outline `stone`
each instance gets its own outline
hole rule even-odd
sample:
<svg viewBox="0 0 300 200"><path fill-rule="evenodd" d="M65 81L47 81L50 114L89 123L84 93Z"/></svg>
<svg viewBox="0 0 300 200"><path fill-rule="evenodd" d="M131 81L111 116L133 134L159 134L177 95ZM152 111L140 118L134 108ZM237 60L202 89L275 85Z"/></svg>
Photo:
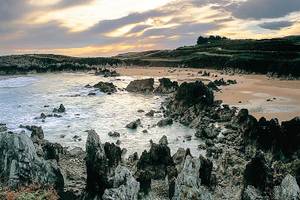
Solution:
<svg viewBox="0 0 300 200"><path fill-rule="evenodd" d="M104 82L100 81L100 82L94 85L93 87L99 89L101 92L106 93L113 93L117 92L116 86L112 83L108 82Z"/></svg>
<svg viewBox="0 0 300 200"><path fill-rule="evenodd" d="M113 137L120 137L120 133L119 133L115 131L113 133L112 131L108 133L108 136Z"/></svg>
<svg viewBox="0 0 300 200"><path fill-rule="evenodd" d="M150 79L135 80L130 82L128 86L126 87L126 91L130 92L145 93L149 93L153 92L154 88L154 79L152 78L148 78Z"/></svg>
<svg viewBox="0 0 300 200"><path fill-rule="evenodd" d="M137 129L137 127L141 126L141 121L142 120L138 119L134 121L129 123L129 124L126 125L126 128L133 129Z"/></svg>
<svg viewBox="0 0 300 200"><path fill-rule="evenodd" d="M160 140L159 139L159 144L166 145L168 145L168 141L166 136L164 134Z"/></svg>
<svg viewBox="0 0 300 200"><path fill-rule="evenodd" d="M296 180L295 177L294 177L289 174L285 176L285 177L282 181L280 185L281 186L275 186L274 191L274 199L277 200L299 200L300 198L300 190Z"/></svg>

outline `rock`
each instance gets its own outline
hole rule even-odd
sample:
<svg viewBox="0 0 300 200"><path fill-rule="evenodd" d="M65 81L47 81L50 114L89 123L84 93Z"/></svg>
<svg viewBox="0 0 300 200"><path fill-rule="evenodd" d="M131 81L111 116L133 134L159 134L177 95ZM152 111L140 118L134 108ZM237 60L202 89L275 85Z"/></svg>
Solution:
<svg viewBox="0 0 300 200"><path fill-rule="evenodd" d="M153 92L154 88L154 79L152 78L148 78L150 79L135 80L130 82L128 86L126 87L126 91L131 92L145 93L149 93Z"/></svg>
<svg viewBox="0 0 300 200"><path fill-rule="evenodd" d="M55 159L58 163L59 159L59 155L63 153L64 152L63 148L60 144L56 143L51 143L47 141L46 142L45 141L43 145L42 143L42 149L44 154L44 158L47 160Z"/></svg>
<svg viewBox="0 0 300 200"><path fill-rule="evenodd" d="M114 77L119 76L119 72L118 74L115 70L110 70L106 68L102 68L104 69L98 69L95 71L95 75L103 75L105 77Z"/></svg>
<svg viewBox="0 0 300 200"><path fill-rule="evenodd" d="M51 185L59 191L62 191L64 184L63 177L56 163L44 160L44 159L37 156L36 150L32 141L26 134L18 134L14 133L2 132L0 135L0 168L1 172L0 177L1 185L4 186L13 187L26 186L30 184L35 183L42 185Z"/></svg>
<svg viewBox="0 0 300 200"><path fill-rule="evenodd" d="M194 105L192 104L202 103L207 105L211 105L213 103L214 99L213 93L209 88L205 86L203 82L199 81L197 81L195 82L187 83L185 82L181 84L177 91L175 95L175 98L176 100L188 105Z"/></svg>
<svg viewBox="0 0 300 200"><path fill-rule="evenodd" d="M113 83L105 82L100 81L100 82L94 85L93 87L99 89L101 92L110 94L113 93L117 92L116 86Z"/></svg>
<svg viewBox="0 0 300 200"><path fill-rule="evenodd" d="M105 190L103 195L102 198L104 200L111 200L115 199L122 200L137 200L138 198L138 193L140 188L140 184L136 181L132 174L126 167L119 165L115 170L114 176L112 182L113 180L113 188L107 189Z"/></svg>
<svg viewBox="0 0 300 200"><path fill-rule="evenodd" d="M203 126L199 128L195 134L196 137L203 138L213 139L217 137L218 136L220 132L220 128L216 128L214 125L210 125L212 126L204 127Z"/></svg>
<svg viewBox="0 0 300 200"><path fill-rule="evenodd" d="M81 141L81 140L80 136L76 135L75 135L71 138L75 141Z"/></svg>
<svg viewBox="0 0 300 200"><path fill-rule="evenodd" d="M60 113L64 113L66 110L63 104L60 104L59 108L55 108L54 107L53 112Z"/></svg>
<svg viewBox="0 0 300 200"><path fill-rule="evenodd" d="M111 137L120 137L120 133L119 133L115 131L114 132L110 132L107 134Z"/></svg>
<svg viewBox="0 0 300 200"><path fill-rule="evenodd" d="M149 132L145 129L141 132L146 133L147 133Z"/></svg>
<svg viewBox="0 0 300 200"><path fill-rule="evenodd" d="M97 94L94 92L90 92L89 91L88 96L95 96Z"/></svg>
<svg viewBox="0 0 300 200"><path fill-rule="evenodd" d="M136 120L126 125L126 128L133 129L137 129L137 127L141 126L141 120L139 119Z"/></svg>
<svg viewBox="0 0 300 200"><path fill-rule="evenodd" d="M155 111L154 110L150 110L149 112L144 115L148 117L153 117L155 113Z"/></svg>
<svg viewBox="0 0 300 200"><path fill-rule="evenodd" d="M227 84L231 85L232 84L237 84L237 81L235 80L229 80L231 79L227 80Z"/></svg>
<svg viewBox="0 0 300 200"><path fill-rule="evenodd" d="M172 200L192 199L207 200L212 200L213 198L211 194L209 192L205 187L201 186L200 171L201 163L198 158L193 158L189 155L187 155L185 161L184 166L181 172L179 173L177 178L175 182L175 189L174 194Z"/></svg>
<svg viewBox="0 0 300 200"><path fill-rule="evenodd" d="M37 142L37 141L45 139L44 138L44 133L42 127L35 126L31 126L29 130L32 131L31 136L31 140L32 138L33 142Z"/></svg>
<svg viewBox="0 0 300 200"><path fill-rule="evenodd" d="M182 170L185 159L185 158L188 153L185 149L181 148L178 148L177 152L172 156L172 158L174 162L174 163L176 166L178 172L180 172Z"/></svg>
<svg viewBox="0 0 300 200"><path fill-rule="evenodd" d="M120 145L121 143L120 139L119 141L118 139L116 142L117 145Z"/></svg>
<svg viewBox="0 0 300 200"><path fill-rule="evenodd" d="M277 200L299 200L300 198L300 190L296 180L295 177L294 177L289 174L285 176L285 177L282 181L280 186L275 186L274 191L274 199Z"/></svg>
<svg viewBox="0 0 300 200"><path fill-rule="evenodd" d="M270 187L272 187L272 179L273 179L272 175L272 171L268 164L267 163L263 153L264 152L258 151L254 158L252 158L250 162L246 165L246 168L244 172L244 184L246 188L249 184L253 186L261 191L265 191L270 192Z"/></svg>
<svg viewBox="0 0 300 200"><path fill-rule="evenodd" d="M264 198L262 196L260 191L253 186L249 185L248 185L244 191L243 193L242 200L264 200Z"/></svg>
<svg viewBox="0 0 300 200"><path fill-rule="evenodd" d="M165 178L168 174L168 178L171 179L174 177L174 169L176 173L176 170L175 165L172 158L170 154L170 148L164 143L166 143L165 139L161 139L162 143L159 144L151 143L151 147L149 151L150 152L144 151L142 154L138 162L137 163L137 171L135 175L137 178L138 182L140 182L141 191L147 194L150 189L151 185L151 179L158 180L166 179Z"/></svg>
<svg viewBox="0 0 300 200"><path fill-rule="evenodd" d="M85 154L85 153L82 148L78 147L76 147L72 149L69 151L69 154L73 157L77 157Z"/></svg>
<svg viewBox="0 0 300 200"><path fill-rule="evenodd" d="M47 114L41 113L40 118L41 119L46 119L47 116L45 115Z"/></svg>
<svg viewBox="0 0 300 200"><path fill-rule="evenodd" d="M112 143L107 143L106 142L104 146L100 141L98 134L93 130L89 130L86 145L86 159L87 179L87 183L86 188L87 194L85 195L85 199L101 199L102 195L103 195L105 190L114 187L110 180L113 175L115 169L121 160L121 156L122 152L119 147Z"/></svg>
<svg viewBox="0 0 300 200"><path fill-rule="evenodd" d="M300 127L300 117L296 117L291 120L282 122L281 126L282 132L283 137L280 138L280 143L282 147L283 152L284 152L287 154L291 154L296 151L299 150L300 136L300 131L299 133Z"/></svg>
<svg viewBox="0 0 300 200"><path fill-rule="evenodd" d="M201 184L204 185L209 186L213 186L212 178L212 174L213 164L211 160L207 159L200 155L199 160L200 158L200 164L201 164L199 172L200 172L200 176L199 176L201 180Z"/></svg>
<svg viewBox="0 0 300 200"><path fill-rule="evenodd" d="M166 78L161 78L160 80L159 78L159 83L160 83L158 87L156 88L154 92L156 93L163 94L169 94L175 92L178 88L178 84L175 80L173 83L170 79Z"/></svg>
<svg viewBox="0 0 300 200"><path fill-rule="evenodd" d="M140 109L136 112L141 113L146 112L144 110Z"/></svg>
<svg viewBox="0 0 300 200"><path fill-rule="evenodd" d="M214 91L220 91L220 90L217 85L213 82L209 82L207 85L207 87Z"/></svg>
<svg viewBox="0 0 300 200"><path fill-rule="evenodd" d="M160 140L159 139L159 144L164 145L168 145L168 141L166 136L164 134Z"/></svg>
<svg viewBox="0 0 300 200"><path fill-rule="evenodd" d="M171 125L173 124L173 120L170 118L166 118L168 119L163 119L158 122L157 125L157 126L162 127L166 126Z"/></svg>

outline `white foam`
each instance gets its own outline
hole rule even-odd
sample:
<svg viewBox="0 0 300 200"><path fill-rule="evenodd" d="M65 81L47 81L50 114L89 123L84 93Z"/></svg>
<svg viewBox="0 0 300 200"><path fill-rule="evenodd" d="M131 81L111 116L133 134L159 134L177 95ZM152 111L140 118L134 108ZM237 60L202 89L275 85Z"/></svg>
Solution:
<svg viewBox="0 0 300 200"><path fill-rule="evenodd" d="M0 81L0 88L11 88L22 87L30 85L37 81L39 79L32 77L12 77L14 78L9 78L1 80Z"/></svg>

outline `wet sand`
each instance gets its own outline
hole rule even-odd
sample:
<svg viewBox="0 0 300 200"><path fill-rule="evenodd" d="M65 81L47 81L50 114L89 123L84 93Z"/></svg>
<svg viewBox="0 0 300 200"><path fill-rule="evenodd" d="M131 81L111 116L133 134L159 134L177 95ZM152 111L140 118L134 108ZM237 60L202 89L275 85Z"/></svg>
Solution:
<svg viewBox="0 0 300 200"><path fill-rule="evenodd" d="M289 120L297 116L300 116L300 80L288 80L270 79L263 75L235 75L231 76L227 75L223 75L220 71L213 70L205 70L219 76L217 77L202 77L198 72L206 69L176 68L148 67L121 67L116 70L122 75L158 77L167 77L180 82L201 80L205 82L216 79L224 78L225 80L232 79L236 79L239 84L221 87L221 91L215 93L216 99L221 100L226 104L240 108L245 108L249 109L250 113L256 117L259 118L263 116L268 119L273 118L277 118L281 121Z"/></svg>

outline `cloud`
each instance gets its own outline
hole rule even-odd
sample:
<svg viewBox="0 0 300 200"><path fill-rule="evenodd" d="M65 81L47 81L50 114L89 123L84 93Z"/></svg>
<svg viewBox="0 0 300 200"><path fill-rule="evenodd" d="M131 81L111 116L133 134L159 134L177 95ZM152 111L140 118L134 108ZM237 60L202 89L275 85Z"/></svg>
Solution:
<svg viewBox="0 0 300 200"><path fill-rule="evenodd" d="M298 0L245 0L247 1L242 1L238 3L233 3L228 9L232 11L234 16L238 18L245 19L255 19L270 18L274 18L283 17L293 12L300 11L300 1Z"/></svg>
<svg viewBox="0 0 300 200"><path fill-rule="evenodd" d="M266 29L275 30L279 30L286 27L291 27L289 26L293 25L293 22L287 21L278 21L274 22L265 22L261 24L259 24L260 27Z"/></svg>

